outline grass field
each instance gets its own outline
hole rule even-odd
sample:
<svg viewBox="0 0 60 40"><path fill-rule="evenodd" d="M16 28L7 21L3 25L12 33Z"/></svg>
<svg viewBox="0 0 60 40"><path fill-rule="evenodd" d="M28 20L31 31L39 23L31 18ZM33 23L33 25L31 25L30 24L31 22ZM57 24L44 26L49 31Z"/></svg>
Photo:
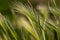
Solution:
<svg viewBox="0 0 60 40"><path fill-rule="evenodd" d="M51 5L48 1L48 6L42 6L44 5L38 6L35 8L33 6L28 0L27 2L29 3L26 4L22 2L24 1L20 2L19 1L13 2L10 4L8 3L7 5L7 0L5 5L2 0L1 3L3 3L0 7L0 40L60 40L60 9L58 8L56 3L55 0L51 0ZM12 6L9 6L10 5Z"/></svg>

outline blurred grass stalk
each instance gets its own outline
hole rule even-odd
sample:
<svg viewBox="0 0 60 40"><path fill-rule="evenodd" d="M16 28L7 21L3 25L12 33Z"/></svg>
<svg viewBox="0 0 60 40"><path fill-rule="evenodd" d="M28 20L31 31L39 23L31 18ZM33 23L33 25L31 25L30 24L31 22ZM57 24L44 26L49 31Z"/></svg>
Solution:
<svg viewBox="0 0 60 40"><path fill-rule="evenodd" d="M10 10L11 10L11 14L12 14L11 16L14 18L11 18L12 19L12 22L8 18L6 18L6 16L5 16L2 13L0 13L0 40L60 40L60 27L59 27L60 26L60 9L58 9L55 2L55 0L51 0L53 4L55 7L51 7L48 2L48 8L46 6L39 6L37 7L38 11L36 9L29 6L29 5L24 5L23 3L17 2L16 3L13 3L13 6L12 5ZM51 18L51 15L52 15L52 18ZM49 12L51 12L50 14ZM49 11L48 10L49 10ZM9 13L9 12L8 13ZM8 16L8 15L7 16ZM12 15L13 15L13 16ZM52 19L53 18L53 19Z"/></svg>

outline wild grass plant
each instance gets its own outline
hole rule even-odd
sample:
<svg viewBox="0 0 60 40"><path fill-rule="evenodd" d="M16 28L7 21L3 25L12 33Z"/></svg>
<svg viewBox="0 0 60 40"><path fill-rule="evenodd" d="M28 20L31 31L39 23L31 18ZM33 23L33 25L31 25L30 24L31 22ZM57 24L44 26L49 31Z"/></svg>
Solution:
<svg viewBox="0 0 60 40"><path fill-rule="evenodd" d="M25 4L24 4L20 2L13 3L13 4L11 7L10 5L10 9L2 11L0 11L0 40L60 40L60 8L59 10L56 4L55 0L51 0L51 2L52 6L51 7L49 1L48 3L48 7L43 6L39 6L36 10L36 8L32 8L34 7L29 3L31 5Z"/></svg>

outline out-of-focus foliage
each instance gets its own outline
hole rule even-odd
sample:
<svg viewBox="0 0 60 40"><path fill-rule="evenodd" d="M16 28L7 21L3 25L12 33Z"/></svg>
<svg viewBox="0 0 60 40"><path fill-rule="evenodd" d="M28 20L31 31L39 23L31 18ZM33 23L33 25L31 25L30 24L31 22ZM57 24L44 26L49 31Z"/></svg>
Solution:
<svg viewBox="0 0 60 40"><path fill-rule="evenodd" d="M37 8L33 8L33 7L29 1L29 0L25 2L28 2L30 4L24 4L24 2L25 1L21 0L23 2L20 2L20 0L12 2L13 4L10 6L9 7L10 3L8 3L12 1L10 0L11 1L5 0L7 1L0 0L1 5L0 6L0 11L1 9L0 14L0 40L60 40L60 9L58 9L56 5L55 0L51 0L51 4L49 2L48 3L48 7L46 6L41 5L43 6L37 6ZM5 2L7 3L2 3ZM49 5L53 5L51 6ZM5 8L7 9L4 9Z"/></svg>

